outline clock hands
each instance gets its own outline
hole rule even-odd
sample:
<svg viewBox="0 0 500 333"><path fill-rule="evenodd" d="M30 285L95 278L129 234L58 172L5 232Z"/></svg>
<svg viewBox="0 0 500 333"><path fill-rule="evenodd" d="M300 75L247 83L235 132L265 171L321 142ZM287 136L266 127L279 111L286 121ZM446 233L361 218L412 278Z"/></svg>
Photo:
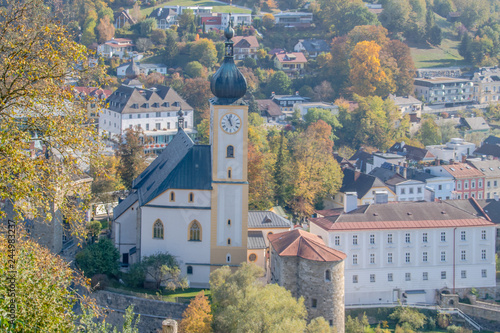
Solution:
<svg viewBox="0 0 500 333"><path fill-rule="evenodd" d="M228 118L229 123L231 127L233 126L232 122L231 118L232 120L232 115L229 115Z"/></svg>

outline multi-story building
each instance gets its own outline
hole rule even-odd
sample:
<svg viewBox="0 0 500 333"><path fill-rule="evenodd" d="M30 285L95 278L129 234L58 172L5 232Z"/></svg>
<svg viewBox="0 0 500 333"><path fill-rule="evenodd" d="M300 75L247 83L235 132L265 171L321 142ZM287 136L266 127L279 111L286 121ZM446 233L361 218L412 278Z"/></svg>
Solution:
<svg viewBox="0 0 500 333"><path fill-rule="evenodd" d="M156 20L157 24L157 28L163 30L168 29L173 25L177 23L177 18L178 14L177 13L174 9L168 8L160 8L162 7L154 9L148 17L149 18L153 18Z"/></svg>
<svg viewBox="0 0 500 333"><path fill-rule="evenodd" d="M99 103L106 99L112 94L111 90L104 89L93 87L74 87L75 98L78 102L83 104L86 108L88 112L88 116L91 123L98 124L99 120Z"/></svg>
<svg viewBox="0 0 500 333"><path fill-rule="evenodd" d="M279 25L287 27L308 27L312 24L313 20L313 14L306 12L281 12L277 14L274 14L275 20L276 25Z"/></svg>
<svg viewBox="0 0 500 333"><path fill-rule="evenodd" d="M256 59L257 57L257 51L259 48L259 42L255 36L238 36L233 38L234 45L233 43L235 60L241 60L247 57L250 57Z"/></svg>
<svg viewBox="0 0 500 333"><path fill-rule="evenodd" d="M388 98L392 100L401 114L403 116L409 114L414 114L418 117L421 117L422 103L421 101L412 96L398 96L389 94Z"/></svg>
<svg viewBox="0 0 500 333"><path fill-rule="evenodd" d="M455 182L455 190L451 199L465 199L472 198L483 199L485 196L485 177L482 172L466 163L453 163L455 164L426 167L426 170L429 170L432 175L441 176L452 177Z"/></svg>
<svg viewBox="0 0 500 333"><path fill-rule="evenodd" d="M476 147L474 143L464 141L464 139L460 138L451 138L450 141L443 145L432 145L426 146L426 149L439 160L448 161L452 160L455 161L462 161L466 157L474 153Z"/></svg>
<svg viewBox="0 0 500 333"><path fill-rule="evenodd" d="M307 62L306 58L302 52L293 52L291 53L284 52L274 55L274 62L275 68L284 72L289 76L294 76L302 74L304 69Z"/></svg>
<svg viewBox="0 0 500 333"><path fill-rule="evenodd" d="M485 199L492 199L496 197L500 194L500 160L469 160L468 163L481 172L482 172L485 178Z"/></svg>
<svg viewBox="0 0 500 333"><path fill-rule="evenodd" d="M174 89L164 86L158 86L148 89L133 87L122 85L110 95L107 100L108 108L103 111L99 119L99 128L100 132L110 136L117 135L123 135L126 128L141 128L146 136L150 138L152 142L146 143L145 150L149 152L159 152L165 149L166 145L170 142L177 132L178 111L182 108L184 120L184 130L189 136L194 137L196 132L193 128L193 110L191 106L180 97Z"/></svg>
<svg viewBox="0 0 500 333"><path fill-rule="evenodd" d="M433 191L435 199L444 200L452 199L455 188L455 183L454 179L450 176L436 176L429 173L431 172L422 172L412 168L408 168L408 179L412 179L421 181L426 183L426 192L429 188L432 192Z"/></svg>
<svg viewBox="0 0 500 333"><path fill-rule="evenodd" d="M472 80L474 87L474 100L481 104L486 103L496 102L500 101L500 68L496 67L483 67L474 73Z"/></svg>
<svg viewBox="0 0 500 333"><path fill-rule="evenodd" d="M111 58L116 56L122 59L125 54L131 53L134 49L135 45L133 43L131 39L123 38L114 38L102 44L97 47L97 53L104 57Z"/></svg>
<svg viewBox="0 0 500 333"><path fill-rule="evenodd" d="M310 219L311 232L321 237L326 245L347 254L345 261L345 305L392 303L396 305L399 299L404 303L436 303L436 291L444 289L462 294L473 286L482 292L491 292L496 285L495 248L495 224L485 218L455 207L445 202L405 202L363 206L357 207L354 201L350 211L334 210L329 213L322 211L322 216Z"/></svg>
<svg viewBox="0 0 500 333"><path fill-rule="evenodd" d="M316 58L319 54L324 53L330 53L330 46L326 40L313 39L305 40L301 38L294 47L294 52L304 52L308 57L312 58Z"/></svg>
<svg viewBox="0 0 500 333"><path fill-rule="evenodd" d="M130 26L137 23L135 19L131 16L128 9L124 10L115 16L114 26L118 29L122 28L126 25Z"/></svg>
<svg viewBox="0 0 500 333"><path fill-rule="evenodd" d="M398 166L394 166L396 170L400 168L404 170L400 173L387 168L379 167L373 169L369 174L376 177L385 183L396 195L396 201L421 201L425 200L425 183L418 180L406 179L407 171L406 173L406 168Z"/></svg>
<svg viewBox="0 0 500 333"><path fill-rule="evenodd" d="M165 75L167 74L167 66L163 64L159 64L139 63L135 63L139 70L139 73L142 74L147 75L151 73L156 72ZM127 62L117 67L117 77L122 78L126 76L127 76L127 70L132 64L132 62Z"/></svg>
<svg viewBox="0 0 500 333"><path fill-rule="evenodd" d="M393 153L400 155L405 156L408 161L413 163L424 162L429 162L435 160L435 156L425 148L421 148L406 144L403 140L402 142L397 142L391 146L388 150L388 152Z"/></svg>
<svg viewBox="0 0 500 333"><path fill-rule="evenodd" d="M297 91L294 95L275 95L273 91L270 98L278 105L285 116L292 116L296 105L299 105L310 101L309 97L301 97Z"/></svg>
<svg viewBox="0 0 500 333"><path fill-rule="evenodd" d="M298 110L299 109L302 116L306 115L308 113L309 109L316 108L328 110L333 114L338 115L339 110L338 106L332 103L318 102L309 102L307 103L302 103L297 105Z"/></svg>
<svg viewBox="0 0 500 333"><path fill-rule="evenodd" d="M464 103L473 101L473 84L470 80L457 78L438 77L434 78L418 78L414 80L415 94L418 98L423 98L425 103L444 104Z"/></svg>
<svg viewBox="0 0 500 333"><path fill-rule="evenodd" d="M223 28L227 27L229 23L229 20L232 20L235 27L239 25L251 25L252 23L252 17L250 13L218 13L221 17L221 23Z"/></svg>

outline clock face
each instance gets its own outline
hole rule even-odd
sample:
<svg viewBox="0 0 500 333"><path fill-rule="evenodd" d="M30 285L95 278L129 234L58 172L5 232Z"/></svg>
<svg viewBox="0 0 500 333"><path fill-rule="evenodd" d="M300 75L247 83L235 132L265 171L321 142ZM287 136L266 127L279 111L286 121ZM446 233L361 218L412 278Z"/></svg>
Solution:
<svg viewBox="0 0 500 333"><path fill-rule="evenodd" d="M241 120L238 115L237 115L233 113L228 113L223 116L220 123L221 127L223 131L229 134L234 134L238 132L241 126Z"/></svg>

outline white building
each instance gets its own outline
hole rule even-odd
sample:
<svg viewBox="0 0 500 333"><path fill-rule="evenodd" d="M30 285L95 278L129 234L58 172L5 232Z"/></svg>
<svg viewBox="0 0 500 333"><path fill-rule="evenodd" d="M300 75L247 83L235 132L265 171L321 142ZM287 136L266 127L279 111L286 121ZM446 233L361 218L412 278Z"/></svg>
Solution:
<svg viewBox="0 0 500 333"><path fill-rule="evenodd" d="M339 110L338 106L332 103L318 102L308 102L304 103L298 104L294 107L299 109L302 116L303 117L310 110L308 109L316 108L328 110L334 115L338 115Z"/></svg>
<svg viewBox="0 0 500 333"><path fill-rule="evenodd" d="M452 160L457 161L462 161L462 157L472 155L476 148L474 143L464 141L464 139L458 138L452 138L450 141L443 145L434 145L426 146L426 149L437 158L444 161L448 161Z"/></svg>
<svg viewBox="0 0 500 333"><path fill-rule="evenodd" d="M433 190L435 199L446 200L453 198L453 193L455 190L455 180L450 176L441 175L439 176L433 175L427 172L423 172L412 169L408 169L408 178L425 182L427 189Z"/></svg>
<svg viewBox="0 0 500 333"><path fill-rule="evenodd" d="M138 127L145 131L146 136L150 137L154 140L149 144L155 146L146 148L149 151L161 151L173 138L177 132L178 122L178 111L182 108L184 115L184 131L189 135L194 136L196 132L193 128L194 122L193 116L194 110L172 88L164 86L157 86L156 88L148 89L133 87L122 85L115 91L111 95L107 100L108 108L103 111L99 118L99 131L109 136L122 135L124 134L125 129Z"/></svg>
<svg viewBox="0 0 500 333"><path fill-rule="evenodd" d="M105 44L98 45L97 49L97 53L102 57L111 58L116 56L122 59L125 54L129 54L133 51L135 46L131 39L121 38L114 38L104 43Z"/></svg>
<svg viewBox="0 0 500 333"><path fill-rule="evenodd" d="M250 13L220 13L221 21L221 26L223 27L227 27L230 19L232 20L235 27L239 25L251 25L252 23L252 18Z"/></svg>
<svg viewBox="0 0 500 333"><path fill-rule="evenodd" d="M165 75L167 74L167 66L163 64L156 64L138 63L136 62L137 67L138 67L141 74L147 75L151 73L156 72ZM127 62L117 67L117 77L121 78L125 77L127 73L126 72L129 67L131 64L131 62Z"/></svg>
<svg viewBox="0 0 500 333"><path fill-rule="evenodd" d="M473 91L473 83L469 80L457 78L441 77L435 77L431 78L417 78L414 82L416 98L423 98L425 103L444 104L448 104L472 102L474 94Z"/></svg>
<svg viewBox="0 0 500 333"><path fill-rule="evenodd" d="M350 212L332 211L331 215L311 219L311 232L322 237L327 245L348 255L345 261L345 305L388 303L395 303L399 300L409 303L436 304L436 291L445 288L459 293L466 288L492 288L496 287L495 248L495 224L482 217L474 215L444 202L407 202L364 206L356 208L355 204Z"/></svg>

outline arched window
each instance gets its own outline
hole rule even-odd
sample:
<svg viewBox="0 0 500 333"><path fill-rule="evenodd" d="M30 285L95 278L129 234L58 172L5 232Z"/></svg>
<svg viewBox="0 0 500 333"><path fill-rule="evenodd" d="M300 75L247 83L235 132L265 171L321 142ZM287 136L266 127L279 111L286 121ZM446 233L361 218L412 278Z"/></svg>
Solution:
<svg viewBox="0 0 500 333"><path fill-rule="evenodd" d="M227 153L226 157L229 158L234 158L234 147L232 145L228 145L226 151L227 149Z"/></svg>
<svg viewBox="0 0 500 333"><path fill-rule="evenodd" d="M231 221L229 218L227 221L227 225L231 225Z"/></svg>
<svg viewBox="0 0 500 333"><path fill-rule="evenodd" d="M231 240L229 237L227 240L227 245L231 245Z"/></svg>
<svg viewBox="0 0 500 333"><path fill-rule="evenodd" d="M231 262L231 255L229 254L227 254L226 258L226 262L229 263Z"/></svg>
<svg viewBox="0 0 500 333"><path fill-rule="evenodd" d="M193 267L191 266L187 266L187 274L189 275L193 274Z"/></svg>
<svg viewBox="0 0 500 333"><path fill-rule="evenodd" d="M175 201L175 192L171 191L173 192L170 192L170 201L173 202Z"/></svg>
<svg viewBox="0 0 500 333"><path fill-rule="evenodd" d="M190 203L194 202L194 195L191 191L191 193L189 193L189 201Z"/></svg>
<svg viewBox="0 0 500 333"><path fill-rule="evenodd" d="M192 241L201 241L201 228L198 222L197 221L193 221L190 226L189 231L189 240Z"/></svg>
<svg viewBox="0 0 500 333"><path fill-rule="evenodd" d="M164 227L162 222L160 222L162 221L158 219L154 222L153 227L153 238L158 239L163 239L164 237Z"/></svg>
<svg viewBox="0 0 500 333"><path fill-rule="evenodd" d="M327 281L331 281L331 271L327 269L325 272L325 280Z"/></svg>
<svg viewBox="0 0 500 333"><path fill-rule="evenodd" d="M227 175L229 176L226 178L231 179L232 177L232 172L231 168L228 168Z"/></svg>

